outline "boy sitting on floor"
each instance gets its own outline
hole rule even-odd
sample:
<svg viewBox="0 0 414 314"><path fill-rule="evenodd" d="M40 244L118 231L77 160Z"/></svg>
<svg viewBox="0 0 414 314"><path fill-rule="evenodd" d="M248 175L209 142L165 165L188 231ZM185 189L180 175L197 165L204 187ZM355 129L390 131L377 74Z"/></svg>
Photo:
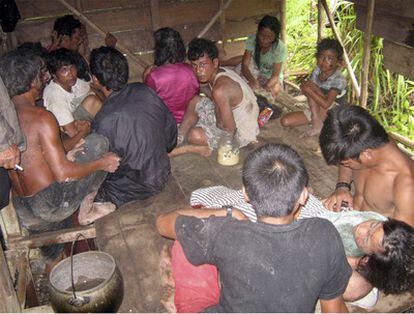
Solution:
<svg viewBox="0 0 414 314"><path fill-rule="evenodd" d="M341 71L341 64L343 56L343 49L340 43L336 40L329 38L325 38L317 46L317 51L316 55L317 61L317 65L311 74L310 79L301 84L301 91L307 98L309 108L304 111L294 112L289 113L282 117L281 122L282 126L287 127L294 127L307 124L312 124L312 128L308 133L309 137L320 133L324 121L327 115L327 111L335 101L339 104L346 104L346 92L347 82Z"/></svg>
<svg viewBox="0 0 414 314"><path fill-rule="evenodd" d="M62 131L71 139L65 142L65 150L71 150L79 140L90 133L90 122L100 110L102 106L101 100L91 91L89 83L77 77L76 57L75 53L65 48L61 48L50 53L47 59L48 63L48 68L51 75L52 79L46 87L43 94L44 102L45 107L54 114Z"/></svg>
<svg viewBox="0 0 414 314"><path fill-rule="evenodd" d="M204 309L208 312L313 312L317 299L321 299L322 312L347 312L342 296L352 272L346 259L344 249L338 233L330 222L319 218L313 218L296 221L294 218L301 205L305 203L308 196L308 174L302 160L296 152L286 145L270 144L257 149L247 157L243 169L243 180L245 195L254 208L257 216L257 223L247 221L242 213L229 207L225 209L190 209L178 210L159 216L157 220L157 227L160 234L166 237L178 239L188 260L194 265L213 264L219 269L221 287L219 303ZM184 272L182 277L175 276L176 282L184 281L191 286L199 283L191 279L192 271ZM183 255L172 255L172 263L180 259L184 264L186 260ZM177 310L190 312L204 308L195 309L185 306ZM204 287L207 291L214 289L213 285Z"/></svg>

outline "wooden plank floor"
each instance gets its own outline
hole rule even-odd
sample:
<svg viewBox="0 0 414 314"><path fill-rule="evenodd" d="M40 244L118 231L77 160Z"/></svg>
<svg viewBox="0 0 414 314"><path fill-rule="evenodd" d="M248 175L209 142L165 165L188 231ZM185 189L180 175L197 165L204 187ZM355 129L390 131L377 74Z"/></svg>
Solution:
<svg viewBox="0 0 414 314"><path fill-rule="evenodd" d="M110 253L115 259L120 269L124 279L125 293L120 312L161 312L165 311L160 302L162 294L159 272L159 254L163 245L172 242L159 236L155 228L155 219L158 214L187 205L192 191L198 188L219 185L223 185L233 188L241 188L241 176L242 162L247 154L257 146L272 142L290 144L304 159L310 175L310 184L315 194L320 197L325 197L331 193L335 184L337 176L337 168L326 165L318 150L316 138L302 140L300 135L305 129L282 129L278 119L269 121L261 131L258 144L241 149L241 161L237 166L225 167L217 164L215 152L208 158L190 154L176 157L172 159L172 176L165 190L156 196L147 200L128 203L110 215L101 219L95 223L97 236L96 242L100 250ZM400 311L410 308L413 298L410 294L397 297L392 296L382 297L376 308L369 312L393 312ZM350 306L351 311L360 312L364 310Z"/></svg>

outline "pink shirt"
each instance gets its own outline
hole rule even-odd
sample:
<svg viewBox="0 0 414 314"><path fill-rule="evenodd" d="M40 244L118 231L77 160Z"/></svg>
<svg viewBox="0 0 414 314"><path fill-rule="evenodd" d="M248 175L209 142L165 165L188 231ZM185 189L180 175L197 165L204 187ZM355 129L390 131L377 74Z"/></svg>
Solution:
<svg viewBox="0 0 414 314"><path fill-rule="evenodd" d="M163 101L172 113L177 123L181 123L183 119L188 103L193 97L199 93L199 84L190 66L184 63L179 63L175 64L166 64L155 68L146 76L145 83L154 90Z"/></svg>

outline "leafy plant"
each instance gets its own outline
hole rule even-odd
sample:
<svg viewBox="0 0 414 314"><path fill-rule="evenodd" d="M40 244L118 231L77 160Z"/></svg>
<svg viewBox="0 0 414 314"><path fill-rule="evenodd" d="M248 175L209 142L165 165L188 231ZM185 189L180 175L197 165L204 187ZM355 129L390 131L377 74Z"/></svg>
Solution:
<svg viewBox="0 0 414 314"><path fill-rule="evenodd" d="M388 129L396 132L414 140L414 81L409 80L403 76L391 72L384 67L382 54L383 44L383 39L373 36L371 43L371 55L369 74L369 91L368 108L375 117ZM287 20L288 48L289 54L288 69L305 69L310 71L314 67L317 29L317 15L316 0L288 0L287 5ZM362 66L364 33L356 29L356 17L353 4L344 0L338 0L334 13L337 27L351 62L352 67L360 83L361 79L361 72ZM349 82L348 92L350 103L358 102ZM332 36L331 29L324 29L324 37Z"/></svg>

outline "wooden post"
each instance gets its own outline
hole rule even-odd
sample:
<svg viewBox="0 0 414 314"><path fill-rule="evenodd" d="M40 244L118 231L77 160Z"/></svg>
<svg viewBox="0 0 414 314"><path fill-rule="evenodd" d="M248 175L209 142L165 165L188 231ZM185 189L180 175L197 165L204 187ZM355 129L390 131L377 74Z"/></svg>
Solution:
<svg viewBox="0 0 414 314"><path fill-rule="evenodd" d="M152 28L153 32L154 32L160 28L160 21L159 4L159 0L151 0L150 4L151 6L151 16Z"/></svg>
<svg viewBox="0 0 414 314"><path fill-rule="evenodd" d="M333 32L335 37L339 42L343 48L344 50L344 59L351 81L353 88L358 99L360 96L360 89L354 72L350 63L349 58L342 41L340 37L337 29L335 25L334 20L327 3L326 0L320 0L324 8L330 23Z"/></svg>
<svg viewBox="0 0 414 314"><path fill-rule="evenodd" d="M279 4L280 6L279 10L281 27L281 38L282 42L286 45L287 44L286 25L286 0L281 0Z"/></svg>
<svg viewBox="0 0 414 314"><path fill-rule="evenodd" d="M372 29L373 19L375 4L375 0L369 0L368 5L368 11L367 16L366 27L364 37L363 61L362 70L361 85L360 106L364 108L368 107L367 106L368 92L368 77L369 73L370 55L370 49Z"/></svg>
<svg viewBox="0 0 414 314"><path fill-rule="evenodd" d="M10 271L3 252L1 245L0 246L0 305L0 312L7 312L18 313L22 311L15 291L11 279Z"/></svg>
<svg viewBox="0 0 414 314"><path fill-rule="evenodd" d="M83 11L82 4L82 0L77 0L76 3L76 7L81 13Z"/></svg>
<svg viewBox="0 0 414 314"><path fill-rule="evenodd" d="M224 12L227 7L231 4L232 0L227 0L227 1L221 8L212 18L210 21L205 27L199 34L197 37L199 38L204 36L216 21ZM63 0L59 0L61 1Z"/></svg>
<svg viewBox="0 0 414 314"><path fill-rule="evenodd" d="M223 9L223 12L220 17L220 28L221 34L222 48L224 51L225 47L226 35L226 30L225 26L226 22L225 12ZM222 10L224 6L224 0L219 0L219 6L220 10Z"/></svg>
<svg viewBox="0 0 414 314"><path fill-rule="evenodd" d="M321 1L322 0L318 0L317 4L318 18L318 23L317 28L318 26L317 33L317 42L318 44L321 40L323 36L323 23L324 19L323 14L323 7Z"/></svg>
<svg viewBox="0 0 414 314"><path fill-rule="evenodd" d="M106 32L99 27L76 9L65 1L66 0L57 0L68 9L75 15L84 22L86 23L96 31L104 37L106 36ZM118 41L117 44L117 48L122 52L126 54L129 58L135 62L140 66L145 69L149 64L144 60L136 56L127 48Z"/></svg>

